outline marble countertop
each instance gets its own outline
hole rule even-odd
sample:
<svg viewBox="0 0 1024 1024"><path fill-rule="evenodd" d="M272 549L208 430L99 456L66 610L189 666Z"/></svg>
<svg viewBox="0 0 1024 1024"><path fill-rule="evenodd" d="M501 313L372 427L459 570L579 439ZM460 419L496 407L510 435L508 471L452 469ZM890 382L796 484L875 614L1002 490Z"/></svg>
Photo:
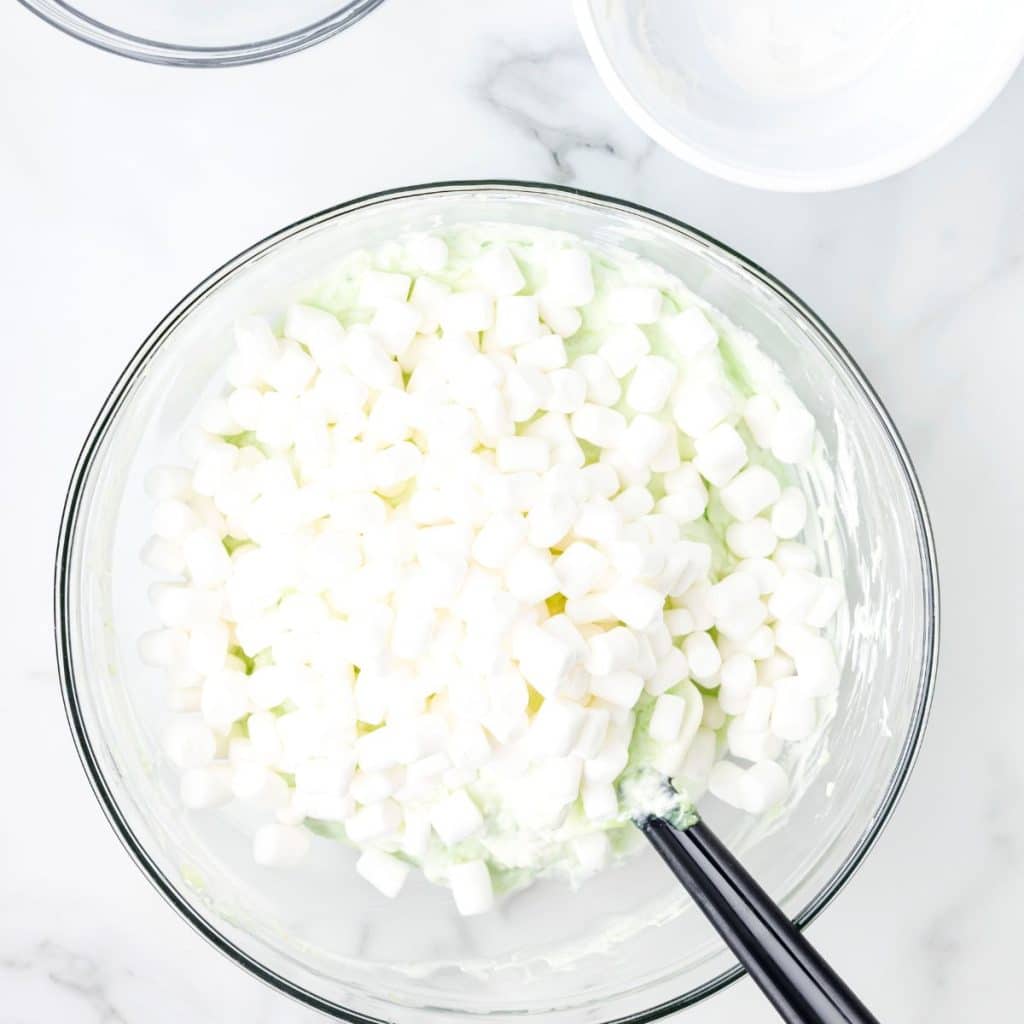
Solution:
<svg viewBox="0 0 1024 1024"><path fill-rule="evenodd" d="M821 313L858 359L890 407L916 461L934 518L944 590L944 634L938 696L920 762L895 819L857 876L810 933L884 1021L932 1024L1006 1018L1016 998L1017 942L1024 905L1024 765L1019 746L1024 709L1024 559L1014 538L1024 501L1017 418L1024 357L1024 71L968 132L924 165L882 183L838 194L802 196L761 193L711 179L658 149L628 121L604 90L584 52L566 0L522 0L514 4L445 0L390 0L349 32L284 61L221 72L163 69L109 56L60 35L13 2L0 7L0 227L6 334L0 357L10 389L1 405L4 577L0 598L8 664L0 694L0 769L7 782L0 825L0 1023L296 1024L322 1019L273 993L218 956L165 906L124 854L91 796L64 722L54 661L51 619L51 562L63 494L79 445L112 380L158 317L206 272L276 227L346 198L390 186L449 178L512 177L570 183L657 207L709 232L771 270ZM775 1020L748 980L689 1013L707 1024Z"/></svg>

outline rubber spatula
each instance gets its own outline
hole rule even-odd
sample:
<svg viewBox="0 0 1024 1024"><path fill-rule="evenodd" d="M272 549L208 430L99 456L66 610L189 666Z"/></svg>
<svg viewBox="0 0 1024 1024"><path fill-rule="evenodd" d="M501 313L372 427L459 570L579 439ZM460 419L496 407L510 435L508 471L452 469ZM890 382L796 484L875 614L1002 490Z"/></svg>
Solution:
<svg viewBox="0 0 1024 1024"><path fill-rule="evenodd" d="M877 1020L712 831L689 810L684 813L639 816L634 821L781 1016L789 1024L878 1024Z"/></svg>

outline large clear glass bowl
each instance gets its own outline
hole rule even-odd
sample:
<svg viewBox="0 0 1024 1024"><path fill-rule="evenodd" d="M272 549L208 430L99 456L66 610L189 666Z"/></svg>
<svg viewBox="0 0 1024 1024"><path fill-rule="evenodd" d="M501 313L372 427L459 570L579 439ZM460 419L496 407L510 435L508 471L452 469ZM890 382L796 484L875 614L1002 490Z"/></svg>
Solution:
<svg viewBox="0 0 1024 1024"><path fill-rule="evenodd" d="M231 0L212 3L206 0L75 0L74 4L58 0L19 0L22 4L48 23L75 38L103 50L146 62L191 67L229 66L259 62L301 50L344 30L380 4L382 0Z"/></svg>
<svg viewBox="0 0 1024 1024"><path fill-rule="evenodd" d="M818 496L836 509L834 534L811 539L846 583L848 606L834 630L843 654L842 688L832 727L803 758L803 793L779 822L742 820L710 802L701 810L791 916L804 925L828 904L867 853L896 804L920 743L934 677L938 637L936 564L924 504L906 450L878 398L844 349L810 310L764 271L690 227L626 202L540 184L468 182L421 186L362 198L309 217L250 248L207 278L161 321L120 376L88 436L70 487L58 550L56 608L60 668L70 721L87 772L107 815L129 852L168 901L215 946L274 987L342 1019L416 1022L522 1016L559 1023L652 1020L711 994L739 975L733 959L649 850L572 891L557 882L541 882L511 898L495 913L461 921L445 891L416 879L391 903L353 875L352 850L320 838L301 871L256 867L250 856L251 821L236 808L186 812L157 738L165 715L159 675L139 663L135 638L154 625L144 597L148 574L138 560L151 513L141 482L147 467L177 459L177 438L194 414L198 397L219 387L231 319L243 312L274 311L341 254L412 231L486 219L565 229L599 245L623 247L660 263L756 336L818 419L834 474L833 493Z"/></svg>

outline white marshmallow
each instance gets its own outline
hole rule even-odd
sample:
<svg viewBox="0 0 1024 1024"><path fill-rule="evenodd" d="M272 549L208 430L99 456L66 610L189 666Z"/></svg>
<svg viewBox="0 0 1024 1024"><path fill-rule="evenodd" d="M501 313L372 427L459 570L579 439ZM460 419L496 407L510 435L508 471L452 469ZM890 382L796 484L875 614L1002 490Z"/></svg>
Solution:
<svg viewBox="0 0 1024 1024"><path fill-rule="evenodd" d="M715 486L722 487L732 480L747 462L747 449L742 439L732 426L723 422L695 440L696 455L692 463L703 477Z"/></svg>
<svg viewBox="0 0 1024 1024"><path fill-rule="evenodd" d="M590 687L593 694L610 704L627 709L634 707L643 689L644 682L642 676L633 672L620 671L592 677Z"/></svg>
<svg viewBox="0 0 1024 1024"><path fill-rule="evenodd" d="M798 464L806 461L811 456L815 433L815 421L807 409L797 406L780 409L774 420L771 430L771 452L781 462L787 464Z"/></svg>
<svg viewBox="0 0 1024 1024"><path fill-rule="evenodd" d="M661 293L658 289L644 286L619 286L609 293L606 303L606 312L610 319L618 323L629 324L653 324L658 320L663 302Z"/></svg>
<svg viewBox="0 0 1024 1024"><path fill-rule="evenodd" d="M187 769L204 767L210 763L215 755L217 747L216 737L211 729L199 718L189 717L179 717L171 721L164 732L162 739L162 747L170 759L179 769Z"/></svg>
<svg viewBox="0 0 1024 1024"><path fill-rule="evenodd" d="M578 705L568 701L550 698L543 701L540 708L533 717L528 736L528 740L531 750L539 757L563 757L572 751L576 743L584 721L584 710Z"/></svg>
<svg viewBox="0 0 1024 1024"><path fill-rule="evenodd" d="M299 863L307 854L311 844L310 832L299 825L268 824L260 827L254 835L252 851L255 862L261 866L272 867L286 867Z"/></svg>
<svg viewBox="0 0 1024 1024"><path fill-rule="evenodd" d="M184 663L188 649L188 634L179 629L162 629L145 633L140 637L137 645L140 658L145 664L155 667L168 668Z"/></svg>
<svg viewBox="0 0 1024 1024"><path fill-rule="evenodd" d="M677 366L663 357L649 355L641 358L637 364L626 392L626 401L635 411L643 413L657 413L663 408L674 386L678 371Z"/></svg>
<svg viewBox="0 0 1024 1024"><path fill-rule="evenodd" d="M573 840L571 846L582 871L587 875L595 874L606 866L611 857L611 844L606 832L600 831L583 835Z"/></svg>
<svg viewBox="0 0 1024 1024"><path fill-rule="evenodd" d="M603 554L590 544L578 541L570 544L554 563L554 570L558 579L560 592L568 598L579 598L591 592L607 570L608 560Z"/></svg>
<svg viewBox="0 0 1024 1024"><path fill-rule="evenodd" d="M148 471L145 476L144 487L147 495L159 501L174 499L185 500L191 495L191 480L192 474L190 470L182 467L168 466L158 466Z"/></svg>
<svg viewBox="0 0 1024 1024"><path fill-rule="evenodd" d="M586 379L577 370L570 368L557 370L547 374L548 394L542 406L546 409L567 414L575 413L583 407L587 390Z"/></svg>
<svg viewBox="0 0 1024 1024"><path fill-rule="evenodd" d="M667 690L674 687L687 678L689 670L689 665L685 654L679 649L673 646L664 654L657 658L657 663L654 673L645 681L645 688L648 693L654 696L658 696Z"/></svg>
<svg viewBox="0 0 1024 1024"><path fill-rule="evenodd" d="M715 348L718 342L717 332L700 309L696 307L691 307L683 312L662 320L661 326L673 344L677 352L686 359L693 360Z"/></svg>
<svg viewBox="0 0 1024 1024"><path fill-rule="evenodd" d="M493 889L489 873L485 861L475 860L452 865L448 870L448 880L458 912L464 916L471 916L486 912L493 906L494 900Z"/></svg>
<svg viewBox="0 0 1024 1024"><path fill-rule="evenodd" d="M487 291L496 296L509 296L518 293L527 284L514 256L507 247L498 245L486 250L474 263L473 268L474 275Z"/></svg>
<svg viewBox="0 0 1024 1024"><path fill-rule="evenodd" d="M802 623L815 605L821 591L821 581L815 574L802 570L791 570L782 573L778 583L768 602L769 611L777 620L791 620Z"/></svg>
<svg viewBox="0 0 1024 1024"><path fill-rule="evenodd" d="M793 654L797 675L812 696L828 696L834 693L838 687L840 679L840 672L833 645L823 637L814 636L799 645Z"/></svg>
<svg viewBox="0 0 1024 1024"><path fill-rule="evenodd" d="M451 794L433 808L430 817L431 825L446 846L452 846L470 837L483 825L483 818L477 806L465 791L460 789Z"/></svg>
<svg viewBox="0 0 1024 1024"><path fill-rule="evenodd" d="M724 421L733 412L734 402L732 393L722 384L684 380L681 386L677 388L673 401L672 410L675 422L684 433L695 439L702 437Z"/></svg>
<svg viewBox="0 0 1024 1024"><path fill-rule="evenodd" d="M500 472L509 473L528 471L542 473L550 467L550 449L547 441L539 437L509 436L500 439L496 449L497 465Z"/></svg>
<svg viewBox="0 0 1024 1024"><path fill-rule="evenodd" d="M320 369L336 369L342 365L343 359L344 328L334 315L328 312L308 305L294 304L287 311L284 324L284 333L286 337L305 346Z"/></svg>
<svg viewBox="0 0 1024 1024"><path fill-rule="evenodd" d="M359 304L367 308L375 308L390 302L404 302L408 297L412 281L410 277L404 274L392 273L371 270L363 273L359 282Z"/></svg>
<svg viewBox="0 0 1024 1024"><path fill-rule="evenodd" d="M731 523L726 531L726 542L731 551L741 558L766 558L772 554L778 542L778 538L770 522L762 518L755 518L746 522Z"/></svg>
<svg viewBox="0 0 1024 1024"><path fill-rule="evenodd" d="M761 814L782 801L789 790L789 780L784 770L774 761L766 760L754 764L744 773L739 783L740 805L743 810L753 814Z"/></svg>
<svg viewBox="0 0 1024 1024"><path fill-rule="evenodd" d="M795 570L811 571L815 568L817 560L815 554L807 545L794 541L780 541L773 555L773 560L782 571Z"/></svg>
<svg viewBox="0 0 1024 1024"><path fill-rule="evenodd" d="M651 738L658 742L668 743L677 739L681 731L687 708L686 700L678 696L665 693L657 698L648 725L648 730Z"/></svg>
<svg viewBox="0 0 1024 1024"><path fill-rule="evenodd" d="M616 444L616 455L634 466L646 468L664 447L671 437L671 428L669 424L646 414L637 414L628 424L624 433Z"/></svg>
<svg viewBox="0 0 1024 1024"><path fill-rule="evenodd" d="M180 782L180 795L183 806L190 809L202 809L217 806L230 800L232 796L231 780L232 772L227 764L213 764L204 767L187 769L182 776Z"/></svg>
<svg viewBox="0 0 1024 1024"><path fill-rule="evenodd" d="M187 570L193 581L201 587L215 586L224 583L231 571L231 560L219 536L212 530L206 527L201 527L188 533L183 539L182 551Z"/></svg>
<svg viewBox="0 0 1024 1024"><path fill-rule="evenodd" d="M617 446L625 436L627 428L625 417L615 410L587 403L573 413L571 419L572 430L575 435L584 441L602 448Z"/></svg>
<svg viewBox="0 0 1024 1024"><path fill-rule="evenodd" d="M585 378L587 391L586 396L587 402L603 407L614 406L621 398L621 387L617 377L605 359L594 353L588 353L577 358L572 367Z"/></svg>
<svg viewBox="0 0 1024 1024"><path fill-rule="evenodd" d="M377 849L371 848L363 851L355 866L356 872L388 898L392 899L398 895L405 883L411 867L396 857Z"/></svg>
<svg viewBox="0 0 1024 1024"><path fill-rule="evenodd" d="M818 598L805 616L805 622L812 627L824 628L835 614L845 598L845 592L841 583L837 579L820 579Z"/></svg>
<svg viewBox="0 0 1024 1024"><path fill-rule="evenodd" d="M772 710L770 723L771 731L782 740L789 742L799 742L811 736L816 728L818 719L817 708L814 698L807 695L802 680L795 676L778 679L774 685L776 695Z"/></svg>
<svg viewBox="0 0 1024 1024"><path fill-rule="evenodd" d="M350 841L358 845L378 840L396 833L401 823L402 813L397 803L390 799L363 806L345 821L345 831Z"/></svg>
<svg viewBox="0 0 1024 1024"><path fill-rule="evenodd" d="M779 499L781 490L778 480L773 473L761 466L752 465L742 471L723 487L720 495L724 507L738 521L749 521L769 506Z"/></svg>
<svg viewBox="0 0 1024 1024"><path fill-rule="evenodd" d="M590 257L588 253L580 249L564 249L552 254L547 269L547 277L544 288L546 295L556 304L574 307L584 306L594 298L594 284Z"/></svg>
<svg viewBox="0 0 1024 1024"><path fill-rule="evenodd" d="M687 608L670 608L664 614L664 621L672 637L683 637L694 631L695 626L693 614Z"/></svg>
<svg viewBox="0 0 1024 1024"><path fill-rule="evenodd" d="M771 525L777 536L782 539L793 539L802 531L807 520L808 509L806 495L797 487L790 486L783 489L781 495L774 505L771 512Z"/></svg>
<svg viewBox="0 0 1024 1024"><path fill-rule="evenodd" d="M584 814L590 821L601 821L614 817L618 812L618 800L614 786L609 782L586 782L582 788L582 799Z"/></svg>
<svg viewBox="0 0 1024 1024"><path fill-rule="evenodd" d="M448 258L448 248L443 239L429 235L421 235L409 239L406 243L406 252L413 263L421 269L429 273L437 273L445 268Z"/></svg>
<svg viewBox="0 0 1024 1024"><path fill-rule="evenodd" d="M558 592L559 582L554 571L550 555L546 552L530 546L524 546L513 556L505 567L504 576L507 588L515 597L527 604L535 604L545 600Z"/></svg>
<svg viewBox="0 0 1024 1024"><path fill-rule="evenodd" d="M641 358L650 353L650 341L640 327L630 325L621 327L607 333L607 338L598 349L597 355L608 365L615 377L622 378L635 369Z"/></svg>
<svg viewBox="0 0 1024 1024"><path fill-rule="evenodd" d="M722 663L722 659L717 647L711 637L705 632L692 632L686 636L683 642L683 651L686 656L690 672L694 678L701 682L709 682L716 678Z"/></svg>
<svg viewBox="0 0 1024 1024"><path fill-rule="evenodd" d="M718 694L719 704L728 715L739 715L746 709L750 696L758 681L756 667L750 654L736 653L725 659L721 666L720 677L721 681Z"/></svg>
<svg viewBox="0 0 1024 1024"><path fill-rule="evenodd" d="M777 405L770 397L763 395L752 395L746 402L743 408L743 418L755 441L758 446L765 449L770 449L772 441L772 431L778 411Z"/></svg>
<svg viewBox="0 0 1024 1024"><path fill-rule="evenodd" d="M553 371L565 367L568 362L564 342L560 336L553 334L546 334L526 341L518 345L515 349L515 359L522 364L532 366L544 371Z"/></svg>
<svg viewBox="0 0 1024 1024"><path fill-rule="evenodd" d="M156 571L172 576L179 576L184 574L186 567L183 551L180 545L159 537L152 537L146 542L140 553L140 557L144 564Z"/></svg>
<svg viewBox="0 0 1024 1024"><path fill-rule="evenodd" d="M513 654L525 679L539 692L546 697L554 696L564 684L569 672L578 662L579 654L571 643L541 628L530 626L519 631L514 642Z"/></svg>
<svg viewBox="0 0 1024 1024"><path fill-rule="evenodd" d="M498 570L503 569L526 539L527 527L525 518L516 512L504 512L491 516L474 539L472 549L473 558L486 568Z"/></svg>

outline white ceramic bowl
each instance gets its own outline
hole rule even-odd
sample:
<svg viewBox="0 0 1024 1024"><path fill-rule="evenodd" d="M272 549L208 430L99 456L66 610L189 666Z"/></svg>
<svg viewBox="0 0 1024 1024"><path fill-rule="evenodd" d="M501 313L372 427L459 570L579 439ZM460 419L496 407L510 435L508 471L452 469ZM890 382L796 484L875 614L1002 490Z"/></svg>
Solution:
<svg viewBox="0 0 1024 1024"><path fill-rule="evenodd" d="M675 155L704 170L740 184L781 191L805 192L841 189L888 177L926 158L965 130L998 95L1024 56L1024 1L1016 0L752 0L575 0L577 17L586 45L606 85L631 118L652 138Z"/></svg>

